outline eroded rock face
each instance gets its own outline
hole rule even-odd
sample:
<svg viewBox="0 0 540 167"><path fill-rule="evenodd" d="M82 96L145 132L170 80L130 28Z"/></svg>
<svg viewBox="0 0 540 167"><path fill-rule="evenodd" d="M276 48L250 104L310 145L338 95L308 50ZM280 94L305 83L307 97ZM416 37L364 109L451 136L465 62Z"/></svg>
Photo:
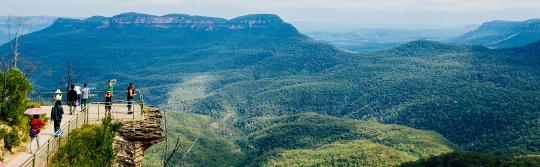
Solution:
<svg viewBox="0 0 540 167"><path fill-rule="evenodd" d="M111 17L95 16L82 20L61 18L56 21L54 25L56 27L70 28L80 29L78 28L95 29L118 29L134 27L157 29L180 29L200 31L221 31L250 30L273 29L279 28L283 30L297 32L297 30L291 25L283 21L279 16L270 14L257 14L242 16L229 20L222 18L197 16L193 16L181 14L171 14L162 16L158 16L136 13L124 13Z"/></svg>
<svg viewBox="0 0 540 167"><path fill-rule="evenodd" d="M161 118L163 117L159 110L155 109L150 109L149 113L145 113L145 120L125 121L123 127L119 131L117 135L113 144L119 151L116 156L116 160L113 166L118 167L138 167L142 166L142 161L144 157L144 151L151 147L151 146L160 142L164 139L165 135L163 130L160 125Z"/></svg>

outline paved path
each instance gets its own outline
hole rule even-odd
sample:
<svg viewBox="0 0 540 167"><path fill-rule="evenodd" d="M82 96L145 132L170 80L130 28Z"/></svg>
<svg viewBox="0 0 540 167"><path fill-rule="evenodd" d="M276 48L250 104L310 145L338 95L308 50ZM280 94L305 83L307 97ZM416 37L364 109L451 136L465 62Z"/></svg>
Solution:
<svg viewBox="0 0 540 167"><path fill-rule="evenodd" d="M33 154L30 153L30 141L22 143L19 147L14 149L14 154L6 153L3 162L4 166L9 167L18 167L22 165L29 159L31 159ZM127 114L127 106L124 104L114 104L112 110L113 111L112 118L119 120L124 120L141 119L143 118L140 112L141 109L139 105L134 105L135 109L135 113L130 115ZM66 127L67 123L72 123L70 127L77 127L81 126L84 122L84 114L79 114L79 118L77 121L77 112L81 112L80 107L76 109L76 112L70 115L68 106L64 106L64 113L63 118L61 123L61 127ZM52 122L47 122L47 124L41 131L39 137L40 149L47 149L45 145L49 139L54 139L54 128ZM103 105L92 104L94 105L90 105L89 110L88 119L90 123L100 123L101 119L105 116L104 109ZM38 154L45 154L41 156L46 156L46 150L38 152ZM51 110L52 106L42 106L49 111ZM32 148L35 152L36 148L36 144L35 141L32 145ZM67 136L66 130L64 130L64 137ZM50 111L47 115L50 119Z"/></svg>

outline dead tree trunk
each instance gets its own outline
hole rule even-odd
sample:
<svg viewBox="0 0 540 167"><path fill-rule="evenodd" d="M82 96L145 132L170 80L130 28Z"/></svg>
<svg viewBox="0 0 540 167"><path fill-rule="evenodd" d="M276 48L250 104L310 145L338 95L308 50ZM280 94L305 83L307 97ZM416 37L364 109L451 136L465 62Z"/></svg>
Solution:
<svg viewBox="0 0 540 167"><path fill-rule="evenodd" d="M16 68L18 67L17 64L20 58L20 55L19 50L21 42L22 36L29 32L30 28L31 29L32 25L28 23L27 22L24 18L20 17L13 17L9 16L7 20L7 32L9 43L11 47L14 57L13 63L13 67Z"/></svg>

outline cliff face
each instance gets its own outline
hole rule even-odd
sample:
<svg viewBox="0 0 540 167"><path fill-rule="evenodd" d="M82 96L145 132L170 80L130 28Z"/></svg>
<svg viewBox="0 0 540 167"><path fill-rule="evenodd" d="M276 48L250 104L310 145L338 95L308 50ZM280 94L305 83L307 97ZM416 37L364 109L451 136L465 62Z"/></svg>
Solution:
<svg viewBox="0 0 540 167"><path fill-rule="evenodd" d="M457 43L467 44L482 45L487 47L498 48L509 48L523 46L536 42L540 40L540 19L532 19L525 21L493 21L482 24L479 28L475 30L462 35L452 40Z"/></svg>
<svg viewBox="0 0 540 167"><path fill-rule="evenodd" d="M122 128L118 133L113 144L119 151L116 156L116 160L113 166L118 167L138 167L142 166L142 161L144 157L144 151L151 147L151 146L160 142L164 139L164 130L161 128L160 123L162 116L158 109L150 109L149 113L145 113L145 120L128 121L124 122L124 126Z"/></svg>
<svg viewBox="0 0 540 167"><path fill-rule="evenodd" d="M95 16L83 20L62 18L57 20L53 26L60 28L68 28L103 29L115 29L139 27L159 29L165 29L176 28L203 31L237 30L254 29L271 29L280 28L285 30L297 32L297 30L291 25L285 22L278 16L270 14L257 14L242 16L229 20L222 18L197 16L193 16L181 14L171 14L162 16L158 16L135 13L125 13L111 17Z"/></svg>

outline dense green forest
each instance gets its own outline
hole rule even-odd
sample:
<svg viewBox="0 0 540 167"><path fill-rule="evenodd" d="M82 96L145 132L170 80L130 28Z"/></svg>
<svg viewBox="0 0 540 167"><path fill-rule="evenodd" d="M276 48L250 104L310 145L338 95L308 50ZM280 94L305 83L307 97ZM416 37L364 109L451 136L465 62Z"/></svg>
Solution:
<svg viewBox="0 0 540 167"><path fill-rule="evenodd" d="M525 167L540 166L540 156L519 156L515 157L507 156L502 156L488 155L479 153L467 152L454 152L456 153L451 153L420 160L413 162L408 162L401 165L403 167L468 167L509 167L507 166Z"/></svg>
<svg viewBox="0 0 540 167"><path fill-rule="evenodd" d="M402 164L402 163L416 160L417 159L407 154L381 144L375 144L371 142L361 140L345 143L337 143L326 145L320 148L303 150L293 150L280 153L277 158L271 160L265 165L268 166L396 166Z"/></svg>
<svg viewBox="0 0 540 167"><path fill-rule="evenodd" d="M217 119L208 116L191 114L186 113L168 112L166 116L168 128L168 138L171 142L171 145L180 139L181 147L177 154L174 154L170 164L175 164L175 166L237 166L244 161L245 154L236 143L237 140L242 142L242 137L241 133L232 127ZM161 166L162 150L164 146L164 141L154 146L146 151L144 166ZM191 151L187 152L192 144L193 146Z"/></svg>
<svg viewBox="0 0 540 167"><path fill-rule="evenodd" d="M375 164L380 160L388 160L388 164L398 164L448 153L454 150L455 145L434 132L417 130L399 125L386 125L371 121L361 121L327 116L314 113L302 113L273 120L281 123L273 126L264 122L258 122L254 131L250 133L243 133L228 124L226 120L217 119L202 115L172 112L167 114L168 125L172 125L169 140L179 139L184 147L175 155L170 163L179 166L255 166L307 161L313 156L324 158L332 158L336 153L336 149L344 147L372 147L378 151L374 152L370 149L357 150L351 148L351 155L346 159L338 160L342 162L350 160L351 162L366 161ZM162 153L163 142L147 151L145 159L145 166L159 166ZM303 156L304 149L318 149L316 154ZM378 153L387 153L393 156L387 159L379 159ZM184 155L197 138L196 143L191 151ZM292 160L284 162L283 158Z"/></svg>
<svg viewBox="0 0 540 167"><path fill-rule="evenodd" d="M101 88L108 79L117 79L121 88L128 82L133 82L144 92L147 102L160 105L179 113L169 112L169 117L178 118L169 130L171 141L178 137L186 146L199 137L199 142L190 156L176 155L173 163L220 165L262 165L271 159L279 164L282 151L301 154L306 150L321 149L318 154L332 155L331 148L359 140L396 154L414 158L425 158L458 149L509 156L536 154L540 153L540 121L540 81L540 42L519 48L491 49L479 46L453 45L423 40L410 42L394 48L372 53L357 54L345 52L335 47L315 41L301 34L291 25L272 15L252 15L229 20L203 17L178 16L198 22L211 23L219 28L212 29L207 23L190 26L147 23L129 24L115 24L114 20L133 20L152 16L132 14L111 17L95 17L84 20L60 19L49 28L24 36L21 51L26 58L41 62L51 73L38 74L32 79L38 89L56 87L68 63L75 64L80 71L76 79L77 83L89 82L91 87ZM218 129L228 129L218 133L210 129L212 122L218 122ZM8 46L0 46L0 55L10 55ZM150 157L160 157L157 147L149 152ZM199 121L193 122L181 119L179 114ZM426 138L418 138L410 133L420 133ZM148 162L159 162L154 158L150 158ZM304 155L290 155L299 159ZM249 163L242 159L253 159Z"/></svg>

